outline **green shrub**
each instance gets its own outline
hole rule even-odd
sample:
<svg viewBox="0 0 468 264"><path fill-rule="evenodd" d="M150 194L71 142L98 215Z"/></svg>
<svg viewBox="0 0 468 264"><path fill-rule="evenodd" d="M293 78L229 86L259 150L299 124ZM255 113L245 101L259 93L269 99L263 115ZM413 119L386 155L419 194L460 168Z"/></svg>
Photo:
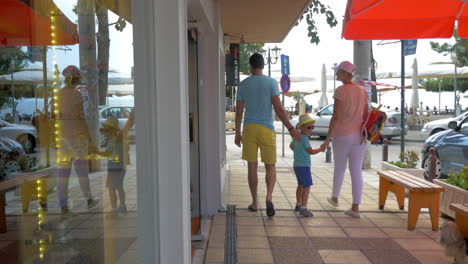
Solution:
<svg viewBox="0 0 468 264"><path fill-rule="evenodd" d="M403 168L415 168L417 167L417 163L419 159L418 155L415 151L409 150L405 152L401 152L399 157L400 159L400 161L391 161L387 162L398 167Z"/></svg>
<svg viewBox="0 0 468 264"><path fill-rule="evenodd" d="M404 163L400 161L389 161L388 163L401 168L407 168L407 165Z"/></svg>
<svg viewBox="0 0 468 264"><path fill-rule="evenodd" d="M468 165L465 165L463 169L461 171L454 173L449 173L447 179L443 180L445 182L452 185L456 186L465 190L468 190Z"/></svg>

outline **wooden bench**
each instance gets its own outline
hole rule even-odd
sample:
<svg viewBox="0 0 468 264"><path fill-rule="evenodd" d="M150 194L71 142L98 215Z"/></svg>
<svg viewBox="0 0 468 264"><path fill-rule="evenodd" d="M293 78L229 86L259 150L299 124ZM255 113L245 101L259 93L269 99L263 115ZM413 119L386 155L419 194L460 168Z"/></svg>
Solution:
<svg viewBox="0 0 468 264"><path fill-rule="evenodd" d="M468 238L468 204L449 204L449 209L455 212L455 222L463 234L465 238Z"/></svg>
<svg viewBox="0 0 468 264"><path fill-rule="evenodd" d="M37 196L39 201L41 205L47 207L47 182L46 178L50 175L47 173L27 173L29 174L18 175L12 179L0 182L0 233L3 233L7 232L6 220L5 207L6 203L5 198L5 193L16 189L19 187L21 191L21 196L23 212L27 211L29 207L29 203L33 194Z"/></svg>
<svg viewBox="0 0 468 264"><path fill-rule="evenodd" d="M379 171L378 174L380 176L379 191L379 209L383 210L389 190L395 193L400 210L404 210L404 204L405 188L409 190L408 203L409 201L408 216L408 230L414 230L421 208L429 208L429 210L432 227L434 231L438 230L439 222L439 206L440 192L444 191L444 188L422 179L401 171Z"/></svg>

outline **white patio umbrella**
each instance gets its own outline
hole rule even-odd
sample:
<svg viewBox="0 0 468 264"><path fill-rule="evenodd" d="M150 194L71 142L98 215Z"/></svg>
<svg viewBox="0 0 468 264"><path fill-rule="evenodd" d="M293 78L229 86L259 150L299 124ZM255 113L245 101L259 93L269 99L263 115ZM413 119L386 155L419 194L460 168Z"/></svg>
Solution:
<svg viewBox="0 0 468 264"><path fill-rule="evenodd" d="M318 105L319 103L318 107L319 109L324 107L328 105L327 91L326 74L326 70L325 65L324 63L322 68L321 83L321 91L322 93Z"/></svg>
<svg viewBox="0 0 468 264"><path fill-rule="evenodd" d="M416 109L419 107L418 85L418 71L417 60L415 57L414 62L412 68L413 68L412 81L412 93L411 104L411 108Z"/></svg>

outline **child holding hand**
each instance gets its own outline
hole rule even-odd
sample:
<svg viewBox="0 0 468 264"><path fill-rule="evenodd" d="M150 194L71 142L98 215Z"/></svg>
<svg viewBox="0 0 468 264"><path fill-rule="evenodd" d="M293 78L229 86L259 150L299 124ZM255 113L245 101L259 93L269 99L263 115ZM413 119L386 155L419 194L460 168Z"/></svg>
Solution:
<svg viewBox="0 0 468 264"><path fill-rule="evenodd" d="M299 211L302 216L307 217L311 217L313 216L312 212L307 209L307 203L309 195L310 187L312 185L311 166L311 160L310 156L326 150L325 146L315 149L310 146L309 138L314 128L315 121L308 114L304 114L299 117L299 121L297 127L300 133L301 141L291 141L290 147L294 153L294 161L293 166L298 182L298 186L296 192L296 199L297 201L295 211Z"/></svg>

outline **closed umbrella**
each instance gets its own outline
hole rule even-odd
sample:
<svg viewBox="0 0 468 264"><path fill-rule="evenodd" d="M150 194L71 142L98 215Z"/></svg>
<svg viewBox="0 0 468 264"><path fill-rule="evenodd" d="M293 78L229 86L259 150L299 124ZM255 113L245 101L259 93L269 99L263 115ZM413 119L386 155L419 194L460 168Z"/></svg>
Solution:
<svg viewBox="0 0 468 264"><path fill-rule="evenodd" d="M411 108L416 109L419 107L418 85L418 73L417 60L415 57L414 62L412 68L413 68L412 81L412 93L411 104Z"/></svg>
<svg viewBox="0 0 468 264"><path fill-rule="evenodd" d="M328 105L327 91L326 76L326 70L325 65L324 63L322 68L321 83L321 94L322 92L319 102L319 109L324 107Z"/></svg>

